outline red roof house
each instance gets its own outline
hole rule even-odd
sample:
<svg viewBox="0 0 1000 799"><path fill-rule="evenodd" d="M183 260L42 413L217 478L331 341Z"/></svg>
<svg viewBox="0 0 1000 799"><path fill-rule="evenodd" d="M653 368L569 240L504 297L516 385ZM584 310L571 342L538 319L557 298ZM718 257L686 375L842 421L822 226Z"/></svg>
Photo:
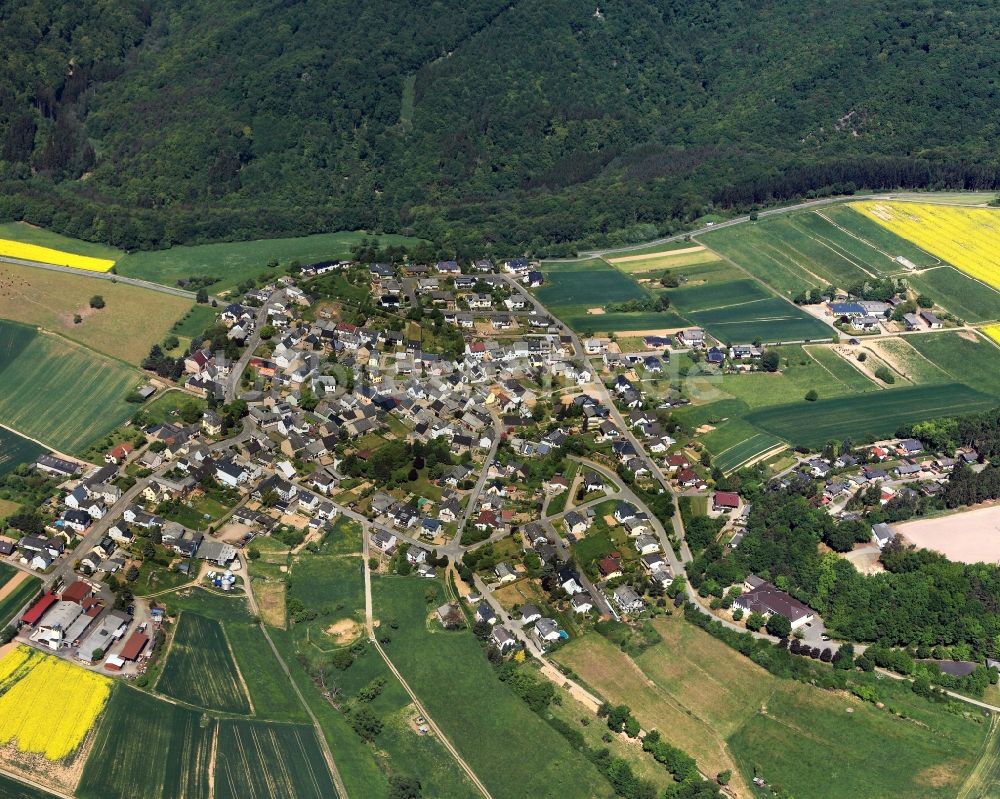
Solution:
<svg viewBox="0 0 1000 799"><path fill-rule="evenodd" d="M738 494L733 492L716 491L713 497L713 510L728 510L738 508L740 500Z"/></svg>
<svg viewBox="0 0 1000 799"><path fill-rule="evenodd" d="M78 604L82 604L83 600L91 596L93 592L92 586L80 579L69 586L62 592L62 601L70 601Z"/></svg>
<svg viewBox="0 0 1000 799"><path fill-rule="evenodd" d="M120 657L124 660L129 661L135 661L141 656L149 642L149 637L143 633L137 631L128 639L120 653Z"/></svg>

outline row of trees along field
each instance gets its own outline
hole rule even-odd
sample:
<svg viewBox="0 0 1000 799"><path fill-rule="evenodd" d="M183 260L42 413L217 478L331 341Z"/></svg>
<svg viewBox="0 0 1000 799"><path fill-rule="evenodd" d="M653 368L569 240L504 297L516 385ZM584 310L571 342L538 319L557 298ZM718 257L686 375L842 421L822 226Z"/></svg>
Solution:
<svg viewBox="0 0 1000 799"><path fill-rule="evenodd" d="M708 211L863 187L994 188L1000 185L995 131L975 121L992 118L992 96L982 75L998 65L990 6L953 0L904 6L893 0L854 5L773 0L765 11L745 0L720 5L712 0L611 0L595 10L569 0L446 0L418 10L403 0L357 6L310 0L276 5L256 0L234 7L223 0L127 0L95 10L36 0L11 0L0 9L0 218L23 218L74 236L134 249L230 238L258 238L335 229L414 231L468 257L489 250L563 254L581 245L629 243L676 231Z"/></svg>

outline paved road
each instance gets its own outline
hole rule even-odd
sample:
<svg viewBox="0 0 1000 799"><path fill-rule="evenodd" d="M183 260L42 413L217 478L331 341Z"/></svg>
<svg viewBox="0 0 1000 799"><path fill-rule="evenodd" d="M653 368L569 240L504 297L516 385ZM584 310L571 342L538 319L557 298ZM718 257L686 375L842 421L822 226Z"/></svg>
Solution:
<svg viewBox="0 0 1000 799"><path fill-rule="evenodd" d="M267 306L282 294L284 290L279 290L272 293L258 311L255 321L255 328L247 342L244 350L237 362L233 366L226 380L224 388L224 402L229 403L236 399L236 393L242 376L261 341L261 330L267 319Z"/></svg>
<svg viewBox="0 0 1000 799"><path fill-rule="evenodd" d="M182 289L139 279L119 275L108 272L98 272L22 259L5 256L0 256L1 262L61 272L135 286L193 300L196 298L196 293Z"/></svg>
<svg viewBox="0 0 1000 799"><path fill-rule="evenodd" d="M494 459L499 445L502 432L500 421L496 418L495 414L491 413L493 421L493 438L491 447L483 463L482 470L470 495L455 536L445 549L447 553L457 552L456 547L460 545L463 533L475 510L481 493L486 484L488 468Z"/></svg>

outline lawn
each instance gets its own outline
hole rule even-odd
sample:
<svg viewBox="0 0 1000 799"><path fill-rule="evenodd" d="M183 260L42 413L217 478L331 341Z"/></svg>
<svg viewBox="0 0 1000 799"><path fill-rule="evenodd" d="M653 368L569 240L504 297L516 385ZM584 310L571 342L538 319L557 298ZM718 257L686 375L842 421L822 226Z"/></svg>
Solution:
<svg viewBox="0 0 1000 799"><path fill-rule="evenodd" d="M207 402L203 399L194 396L178 389L172 389L158 394L146 404L142 406L142 410L152 423L157 423L161 424L169 422L180 424L184 424L180 418L178 412L182 407L192 405L200 411L207 407Z"/></svg>
<svg viewBox="0 0 1000 799"><path fill-rule="evenodd" d="M57 449L71 453L83 451L89 442L104 435L133 415L135 407L125 401L125 396L138 385L141 374L120 362L93 352L53 335L39 333L23 325L0 321L0 422Z"/></svg>
<svg viewBox="0 0 1000 799"><path fill-rule="evenodd" d="M46 452L45 448L26 438L6 429L0 428L0 477L12 471L20 464L32 462ZM12 511L9 507L5 507L0 513L0 518L9 515Z"/></svg>
<svg viewBox="0 0 1000 799"><path fill-rule="evenodd" d="M218 722L218 743L217 766L214 781L214 796L218 799L325 799L337 796L330 771L312 726L281 724L255 721L226 719Z"/></svg>
<svg viewBox="0 0 1000 799"><path fill-rule="evenodd" d="M929 360L952 379L996 396L1000 396L1000 349L987 339L966 333L944 332L907 337L907 342L921 355Z"/></svg>
<svg viewBox="0 0 1000 799"><path fill-rule="evenodd" d="M913 345L919 340L919 336L883 338L865 342L865 346L893 369L912 382L918 385L953 382L954 378L941 367L918 352Z"/></svg>
<svg viewBox="0 0 1000 799"><path fill-rule="evenodd" d="M397 235L370 236L362 232L339 232L301 237L207 244L194 246L179 246L164 250L129 253L117 263L116 273L172 286L192 276L209 276L218 278L218 282L209 287L210 293L216 294L231 290L240 283L263 274L277 276L266 265L276 259L283 267L296 259L305 265L325 260L349 258L353 247L366 238L377 238L380 246L403 246L416 244L419 240Z"/></svg>
<svg viewBox="0 0 1000 799"><path fill-rule="evenodd" d="M294 626L293 633L300 646L310 646L320 652L329 651L349 641L331 636L325 631L337 622L354 622L359 632L364 620L364 593L362 575L362 558L357 555L325 555L306 552L293 559L287 578L286 604L298 603L316 613L315 618Z"/></svg>
<svg viewBox="0 0 1000 799"><path fill-rule="evenodd" d="M157 689L167 695L198 707L232 713L248 714L251 709L246 695L242 677L236 665L221 623L216 620L190 612L184 612L180 616L169 651L166 664L157 684Z"/></svg>
<svg viewBox="0 0 1000 799"><path fill-rule="evenodd" d="M975 760L986 726L921 699L904 687L880 680L877 691L892 705L905 712L904 718L849 696L774 677L678 615L653 622L664 640L631 659L601 637L592 635L568 643L556 655L609 701L627 703L645 728L658 728L666 739L693 755L707 773L736 764L747 783L757 766L766 781L783 786L793 796L852 797L951 797Z"/></svg>
<svg viewBox="0 0 1000 799"><path fill-rule="evenodd" d="M1000 319L1000 292L993 288L964 274L950 265L904 276L907 282L915 290L926 295L936 303L965 321L975 323Z"/></svg>
<svg viewBox="0 0 1000 799"><path fill-rule="evenodd" d="M435 720L496 799L530 797L558 797L563 798L612 796L612 789L600 773L499 680L469 631L446 632L427 617L443 598L440 590L428 600L428 588L441 586L414 578L377 578L373 580L375 614L382 626L393 625L391 640L385 644L386 651Z"/></svg>
<svg viewBox="0 0 1000 799"><path fill-rule="evenodd" d="M153 344L160 342L193 304L190 300L127 284L108 281L97 281L90 277L10 264L0 264L0 317L43 328L103 353L136 365L145 357ZM106 306L99 310L91 309L89 302L94 295L103 296Z"/></svg>
<svg viewBox="0 0 1000 799"><path fill-rule="evenodd" d="M76 795L81 799L135 799L139 797L156 797L160 799L209 799L209 768L215 725L210 719L203 725L201 713L161 700L121 683L117 683L102 719Z"/></svg>
<svg viewBox="0 0 1000 799"><path fill-rule="evenodd" d="M867 393L810 402L802 401L762 408L751 412L745 417L748 422L795 445L817 449L832 441L838 441L849 438L856 442L893 435L900 426L945 416L953 416L983 411L996 406L996 399L962 384L951 383L936 385L900 388L880 393L877 398Z"/></svg>
<svg viewBox="0 0 1000 799"><path fill-rule="evenodd" d="M31 576L23 581L6 597L0 601L0 629L7 626L17 614L39 591L41 587L41 580L37 577ZM3 583L9 582L9 577L5 577Z"/></svg>
<svg viewBox="0 0 1000 799"><path fill-rule="evenodd" d="M200 336L215 323L219 309L207 304L193 304L184 315L177 320L170 331L180 337L184 337L189 339Z"/></svg>

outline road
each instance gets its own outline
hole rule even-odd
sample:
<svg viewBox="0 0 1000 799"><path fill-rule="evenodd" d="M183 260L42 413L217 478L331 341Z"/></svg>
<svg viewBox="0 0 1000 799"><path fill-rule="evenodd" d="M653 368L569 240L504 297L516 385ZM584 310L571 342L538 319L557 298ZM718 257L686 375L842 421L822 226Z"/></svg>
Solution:
<svg viewBox="0 0 1000 799"><path fill-rule="evenodd" d="M458 554L458 549L465 529L477 507L479 498L487 480L488 467L494 459L499 445L502 432L501 423L491 411L491 417L493 421L493 438L491 447L483 463L481 472L473 489L468 498L467 504L458 526L456 535L444 550L447 554Z"/></svg>
<svg viewBox="0 0 1000 799"><path fill-rule="evenodd" d="M196 300L196 293L181 289L135 278L127 277L107 272L98 272L5 256L0 256L0 262L61 272L135 286L192 300Z"/></svg>
<svg viewBox="0 0 1000 799"><path fill-rule="evenodd" d="M239 359L233 366L225 381L224 392L224 401L229 403L236 399L236 393L242 376L261 341L261 331L266 321L268 305L279 298L284 290L279 290L272 293L258 311L255 321L255 327L250 337L245 344L245 348Z"/></svg>

